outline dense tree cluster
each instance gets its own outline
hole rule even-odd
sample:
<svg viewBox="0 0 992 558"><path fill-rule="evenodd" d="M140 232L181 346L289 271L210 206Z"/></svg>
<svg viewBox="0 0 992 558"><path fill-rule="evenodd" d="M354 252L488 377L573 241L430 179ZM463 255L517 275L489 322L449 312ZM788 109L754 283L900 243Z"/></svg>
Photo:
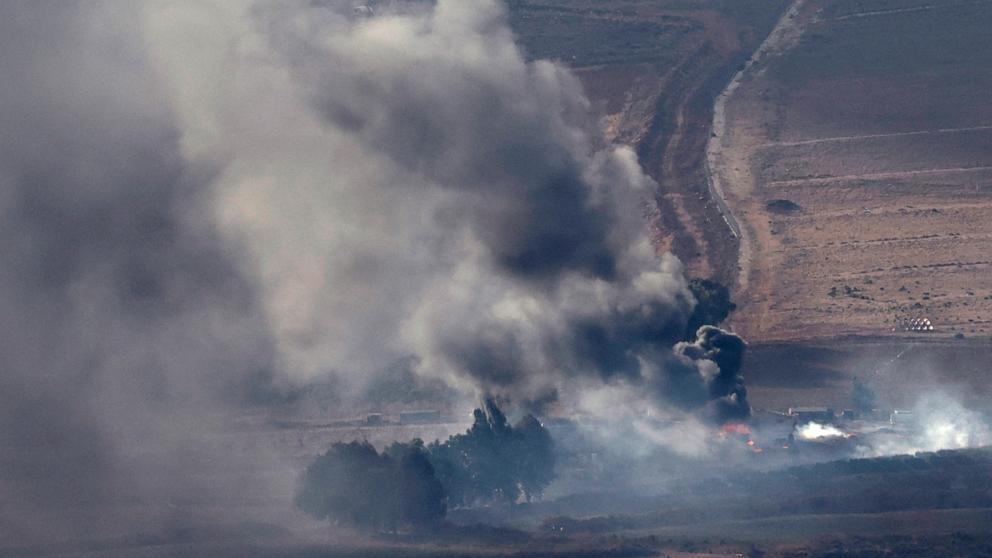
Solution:
<svg viewBox="0 0 992 558"><path fill-rule="evenodd" d="M396 442L380 453L367 442L336 443L305 470L296 499L296 505L311 516L373 530L422 529L437 524L445 515L448 505L463 506L486 502L514 502L539 496L554 477L555 456L550 433L530 414L511 426L505 415L491 400L486 400L484 408L474 410L474 424L464 433L452 436L445 442L436 441L426 446L419 438L407 443Z"/></svg>
<svg viewBox="0 0 992 558"><path fill-rule="evenodd" d="M491 400L487 400L484 409L475 409L473 426L466 433L453 436L443 443L435 442L429 446L429 453L451 503L458 505L470 505L477 502L494 501L514 502L522 498L529 500L539 495L553 479L555 458L550 435L537 419L529 415L512 427L503 413Z"/></svg>
<svg viewBox="0 0 992 558"><path fill-rule="evenodd" d="M398 454L379 453L367 442L354 441L350 443L336 443L324 454L320 456L306 469L296 500L296 505L311 516L375 530L406 528L419 528L434 524L444 517L446 510L443 489L422 446L411 444Z"/></svg>

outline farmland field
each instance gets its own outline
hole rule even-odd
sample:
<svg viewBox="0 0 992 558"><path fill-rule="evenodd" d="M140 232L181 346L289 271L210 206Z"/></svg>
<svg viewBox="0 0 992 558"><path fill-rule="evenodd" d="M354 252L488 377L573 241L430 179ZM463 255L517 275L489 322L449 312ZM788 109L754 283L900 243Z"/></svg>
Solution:
<svg viewBox="0 0 992 558"><path fill-rule="evenodd" d="M928 318L934 327L931 337L992 337L992 49L992 3L973 1L809 1L787 22L799 39L770 53L746 71L726 107L726 128L711 154L727 190L727 200L744 228L737 295L743 305L733 325L753 341L827 338L849 335L921 335L903 330L907 319Z"/></svg>

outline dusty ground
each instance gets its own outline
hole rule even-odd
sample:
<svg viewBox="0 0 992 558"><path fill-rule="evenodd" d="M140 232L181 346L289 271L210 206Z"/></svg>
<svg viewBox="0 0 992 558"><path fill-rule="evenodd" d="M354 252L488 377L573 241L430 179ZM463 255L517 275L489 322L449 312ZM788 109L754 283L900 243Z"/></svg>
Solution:
<svg viewBox="0 0 992 558"><path fill-rule="evenodd" d="M908 337L899 327L906 318L927 317L935 327L932 337L948 338L957 335L988 340L992 335L992 49L992 3L986 1L886 2L879 0L807 0L783 24L785 37L746 71L727 101L724 127L709 156L726 190L727 201L744 229L734 327L752 341L774 341L859 335Z"/></svg>

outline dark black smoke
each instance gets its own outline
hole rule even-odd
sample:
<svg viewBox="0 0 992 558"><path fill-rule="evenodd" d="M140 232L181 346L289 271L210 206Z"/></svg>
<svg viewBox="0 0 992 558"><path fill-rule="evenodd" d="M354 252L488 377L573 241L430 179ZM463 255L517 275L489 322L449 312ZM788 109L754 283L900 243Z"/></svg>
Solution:
<svg viewBox="0 0 992 558"><path fill-rule="evenodd" d="M691 341L695 338L697 330L704 325L720 326L737 306L731 301L729 289L725 286L715 281L701 278L693 278L688 282L688 287L696 301L696 305L688 319L688 323L684 340Z"/></svg>
<svg viewBox="0 0 992 558"><path fill-rule="evenodd" d="M624 248L613 231L617 220L609 199L594 199L595 192L582 172L585 162L578 160L553 123L559 115L544 113L540 105L520 101L519 95L536 96L535 84L522 84L523 91L511 91L504 82L489 81L484 69L441 61L419 69L418 75L397 75L374 81L363 77L369 70L358 59L325 67L328 73L316 103L331 124L349 130L354 136L407 171L472 198L461 218L468 220L500 272L527 280L554 281L570 271L608 280L616 278L619 254ZM435 87L424 87L432 81L453 84L461 95L438 95ZM416 181L394 187L411 187Z"/></svg>
<svg viewBox="0 0 992 558"><path fill-rule="evenodd" d="M368 238L340 234L315 247L310 261L325 261L332 273L316 304L327 303L319 329L341 329L339 321L361 331L378 312L375 349L366 354L415 353L418 372L442 377L455 384L518 402L571 401L582 383L627 382L639 385L665 373L655 370L682 337L693 303L678 261L656 256L642 217L655 185L642 171L630 149L594 147L602 143L579 82L566 69L545 61L529 63L515 44L499 2L425 4L421 13L378 11L376 17L356 21L344 12L312 9L317 28L298 26L279 9L260 13L271 42L288 63L321 120L321 132L347 144L347 154L330 151L329 158L348 168L348 175L330 185L344 199L389 200L389 209L360 207L333 222L369 232ZM385 299L380 306L349 309L350 301L364 295L372 284ZM400 213L391 222L378 218L379 211L395 212L394 206L417 210L415 219ZM418 239L406 251L394 250L408 239ZM368 239L397 238L381 245ZM357 250L362 258L341 258Z"/></svg>
<svg viewBox="0 0 992 558"><path fill-rule="evenodd" d="M747 392L741 372L746 344L739 336L713 326L702 326L697 332L695 341L679 343L675 347L675 354L693 362L698 370L698 376L701 382L700 388L705 391L705 403L709 405L711 413L718 421L739 420L750 416L750 405L747 399Z"/></svg>

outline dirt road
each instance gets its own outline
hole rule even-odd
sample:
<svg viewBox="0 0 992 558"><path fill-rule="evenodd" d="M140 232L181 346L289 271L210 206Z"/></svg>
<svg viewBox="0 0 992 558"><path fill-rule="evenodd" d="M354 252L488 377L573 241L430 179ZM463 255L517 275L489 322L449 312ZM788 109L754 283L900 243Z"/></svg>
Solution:
<svg viewBox="0 0 992 558"><path fill-rule="evenodd" d="M762 62L770 54L780 52L795 43L802 34L802 28L798 23L797 15L807 0L795 0L783 14L769 35L747 61L742 69L736 73L724 90L716 99L713 111L712 132L706 147L706 160L709 190L712 197L719 207L724 220L734 236L739 239L737 290L746 290L750 280L753 241L751 232L741 226L736 214L727 204L726 191L730 184L741 183L740 177L736 175L740 167L736 162L732 163L726 143L726 108L728 100L732 97L747 75L755 71L755 66Z"/></svg>

